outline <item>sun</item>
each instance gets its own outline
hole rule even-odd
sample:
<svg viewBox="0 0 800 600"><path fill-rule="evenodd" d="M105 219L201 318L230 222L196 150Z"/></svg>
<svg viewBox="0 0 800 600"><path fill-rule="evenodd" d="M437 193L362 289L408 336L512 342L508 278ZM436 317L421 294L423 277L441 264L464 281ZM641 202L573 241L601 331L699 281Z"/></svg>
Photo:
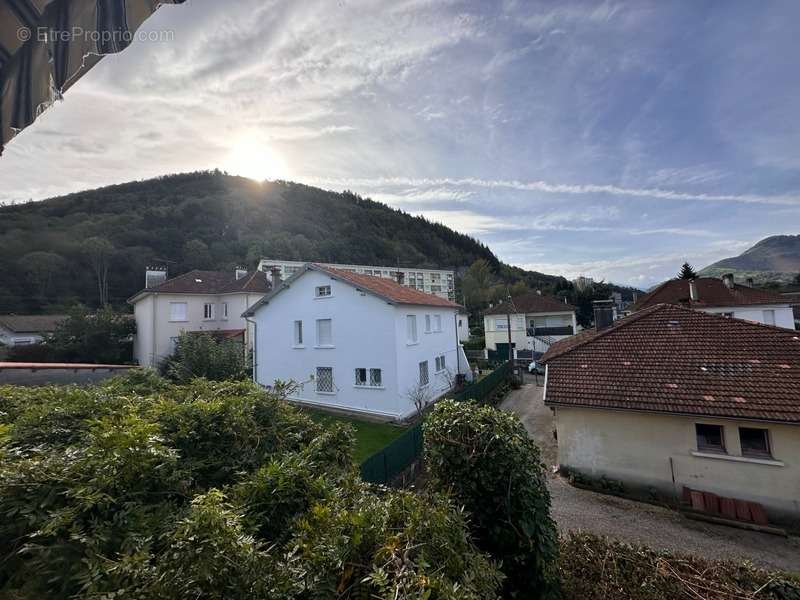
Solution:
<svg viewBox="0 0 800 600"><path fill-rule="evenodd" d="M281 179L289 179L290 172L287 164L283 158L268 144L252 138L243 138L235 143L223 164L223 169L231 174L238 175L259 181Z"/></svg>

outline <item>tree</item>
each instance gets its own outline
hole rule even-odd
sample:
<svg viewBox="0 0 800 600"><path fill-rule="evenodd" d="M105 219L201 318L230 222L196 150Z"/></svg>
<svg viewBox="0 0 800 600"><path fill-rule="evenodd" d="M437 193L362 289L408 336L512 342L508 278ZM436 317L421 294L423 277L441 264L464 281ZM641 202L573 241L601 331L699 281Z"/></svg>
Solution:
<svg viewBox="0 0 800 600"><path fill-rule="evenodd" d="M186 268L190 270L195 269L208 269L213 263L208 246L203 241L196 239L192 239L185 243L183 249L183 261Z"/></svg>
<svg viewBox="0 0 800 600"><path fill-rule="evenodd" d="M64 362L80 362L100 364L128 364L132 362L132 338L136 329L135 321L128 315L118 313L107 307L93 313L84 307L76 307L70 311L67 318L59 324L53 334L45 339L44 345L53 356L52 360Z"/></svg>
<svg viewBox="0 0 800 600"><path fill-rule="evenodd" d="M178 338L174 354L162 363L161 370L168 377L178 382L188 383L192 378L201 377L214 381L239 380L247 377L243 345L238 342L228 339L218 339L207 333L198 334L183 332Z"/></svg>
<svg viewBox="0 0 800 600"><path fill-rule="evenodd" d="M693 268L688 262L684 262L677 276L677 279L691 280L697 278L697 274Z"/></svg>
<svg viewBox="0 0 800 600"><path fill-rule="evenodd" d="M98 289L100 306L105 307L108 303L108 273L110 258L114 250L114 247L109 240L99 237L91 237L84 241L82 245L83 252L87 257L93 270Z"/></svg>
<svg viewBox="0 0 800 600"><path fill-rule="evenodd" d="M516 416L487 406L444 400L436 405L424 425L425 465L435 488L449 490L456 502L470 512L470 527L478 547L500 560L506 577L506 597L551 599L560 597L556 569L558 537L555 525L550 516L550 498L538 448Z"/></svg>
<svg viewBox="0 0 800 600"><path fill-rule="evenodd" d="M31 282L36 286L37 292L41 297L45 297L51 286L54 276L64 271L66 266L66 261L59 255L53 252L36 251L25 254L20 260L21 267L25 269Z"/></svg>
<svg viewBox="0 0 800 600"><path fill-rule="evenodd" d="M462 288L465 305L472 311L481 309L488 296L489 290L493 282L493 277L491 267L486 259L481 258L474 261L467 270L462 279Z"/></svg>

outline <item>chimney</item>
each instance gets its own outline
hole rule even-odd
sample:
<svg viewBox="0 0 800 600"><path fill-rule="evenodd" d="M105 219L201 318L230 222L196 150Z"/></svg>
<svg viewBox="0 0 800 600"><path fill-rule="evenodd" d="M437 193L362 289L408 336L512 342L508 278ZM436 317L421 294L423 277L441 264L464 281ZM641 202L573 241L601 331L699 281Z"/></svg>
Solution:
<svg viewBox="0 0 800 600"><path fill-rule="evenodd" d="M596 300L593 302L595 326L596 330L600 331L612 325L613 321L614 308L613 307L613 299L607 300Z"/></svg>
<svg viewBox="0 0 800 600"><path fill-rule="evenodd" d="M235 269L235 274L236 280L238 280L248 275L248 271L246 268L239 266L238 265Z"/></svg>
<svg viewBox="0 0 800 600"><path fill-rule="evenodd" d="M146 266L145 289L148 289L156 286L166 281L167 277L167 268L158 266Z"/></svg>
<svg viewBox="0 0 800 600"><path fill-rule="evenodd" d="M405 274L401 271L396 271L395 274L395 278L397 283L401 285L404 285L404 276Z"/></svg>
<svg viewBox="0 0 800 600"><path fill-rule="evenodd" d="M275 266L271 268L270 275L271 273L270 281L274 290L276 288L281 284L282 280L281 270L280 267Z"/></svg>
<svg viewBox="0 0 800 600"><path fill-rule="evenodd" d="M754 280L752 277L748 277L747 279L746 277L746 283L747 287L751 287L751 289L754 285Z"/></svg>
<svg viewBox="0 0 800 600"><path fill-rule="evenodd" d="M734 275L731 273L727 273L722 276L722 280L725 285L728 289L733 289L734 287Z"/></svg>
<svg viewBox="0 0 800 600"><path fill-rule="evenodd" d="M691 301L695 302L699 300L699 296L697 287L696 282L693 278L689 282L689 293Z"/></svg>

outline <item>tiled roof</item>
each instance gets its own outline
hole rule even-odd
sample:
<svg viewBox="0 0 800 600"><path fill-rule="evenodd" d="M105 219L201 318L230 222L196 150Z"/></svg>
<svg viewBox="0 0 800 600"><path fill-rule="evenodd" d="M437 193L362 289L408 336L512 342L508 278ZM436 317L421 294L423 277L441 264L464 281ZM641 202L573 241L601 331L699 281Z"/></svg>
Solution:
<svg viewBox="0 0 800 600"><path fill-rule="evenodd" d="M728 288L721 279L708 277L694 279L698 294L698 301L690 301L689 280L681 279L675 279L664 282L654 290L638 300L631 310L636 311L659 303L682 304L696 308L757 305L768 304L789 304L788 300L779 294L743 285L735 284L732 289Z"/></svg>
<svg viewBox="0 0 800 600"><path fill-rule="evenodd" d="M357 287L373 293L393 302L400 304L447 307L461 309L461 305L433 294L429 294L400 284L392 279L375 276L360 274L352 272L314 264L314 268L328 273Z"/></svg>
<svg viewBox="0 0 800 600"><path fill-rule="evenodd" d="M512 298L513 307L506 301L484 312L485 315L524 313L546 313L570 311L576 310L572 305L566 304L563 301L551 296L541 295L535 292Z"/></svg>
<svg viewBox="0 0 800 600"><path fill-rule="evenodd" d="M547 405L573 406L800 423L800 335L795 331L706 313L674 305L662 304L647 308L601 331L592 330L555 343L542 359L548 366L546 396Z"/></svg>
<svg viewBox="0 0 800 600"><path fill-rule="evenodd" d="M256 293L266 293L271 289L264 273L259 271L249 272L244 276L237 279L234 271L216 271L194 270L182 275L169 279L158 285L141 290L135 297L147 292L170 293L205 294L219 294L243 292Z"/></svg>
<svg viewBox="0 0 800 600"><path fill-rule="evenodd" d="M53 332L59 323L66 319L67 315L0 315L0 326L17 333L36 333Z"/></svg>

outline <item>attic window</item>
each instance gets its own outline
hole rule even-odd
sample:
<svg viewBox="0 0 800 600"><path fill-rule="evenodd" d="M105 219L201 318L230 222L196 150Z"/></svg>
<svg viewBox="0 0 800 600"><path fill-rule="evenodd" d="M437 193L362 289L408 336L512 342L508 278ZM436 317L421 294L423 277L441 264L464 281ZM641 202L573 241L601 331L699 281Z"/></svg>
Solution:
<svg viewBox="0 0 800 600"><path fill-rule="evenodd" d="M195 281L197 283L202 283L202 279L196 278Z"/></svg>
<svg viewBox="0 0 800 600"><path fill-rule="evenodd" d="M751 373L753 365L749 363L717 363L703 365L699 368L704 373L721 376L737 376L748 375Z"/></svg>

